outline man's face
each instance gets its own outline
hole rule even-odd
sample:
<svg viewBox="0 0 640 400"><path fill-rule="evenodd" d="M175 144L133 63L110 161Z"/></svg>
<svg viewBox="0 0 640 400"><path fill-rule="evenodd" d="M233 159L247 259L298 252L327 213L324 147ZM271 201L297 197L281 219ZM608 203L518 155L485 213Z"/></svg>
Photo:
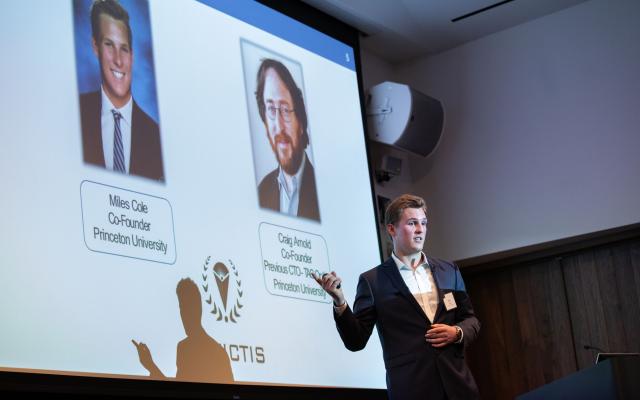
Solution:
<svg viewBox="0 0 640 400"><path fill-rule="evenodd" d="M119 108L125 105L131 96L131 72L133 60L133 56L132 49L129 42L127 27L124 22L115 19L105 14L100 14L100 29L98 41L92 40L93 49L99 61L103 86L105 92L115 107Z"/></svg>
<svg viewBox="0 0 640 400"><path fill-rule="evenodd" d="M424 210L420 208L405 208L402 213L400 219L396 225L390 224L386 227L393 240L395 254L400 257L414 254L422 251L427 231L427 219Z"/></svg>
<svg viewBox="0 0 640 400"><path fill-rule="evenodd" d="M282 80L273 68L266 70L263 98L265 109L265 125L270 143L276 157L280 165L287 174L293 175L297 172L301 162L304 150L301 146L301 128L293 108L292 96ZM270 115L269 109L276 108L275 115ZM286 116L286 109L291 110Z"/></svg>

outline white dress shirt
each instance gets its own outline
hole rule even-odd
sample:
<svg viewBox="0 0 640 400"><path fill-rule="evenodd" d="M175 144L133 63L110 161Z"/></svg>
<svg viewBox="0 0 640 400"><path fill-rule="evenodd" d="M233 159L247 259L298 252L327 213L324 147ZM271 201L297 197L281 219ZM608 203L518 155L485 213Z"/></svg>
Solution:
<svg viewBox="0 0 640 400"><path fill-rule="evenodd" d="M280 212L297 217L300 193L300 188L302 184L302 179L306 158L306 153L303 151L303 157L299 168L295 175L292 176L285 173L281 166L279 169L278 179L280 196Z"/></svg>
<svg viewBox="0 0 640 400"><path fill-rule="evenodd" d="M433 322L437 310L439 299L437 288L434 281L432 273L425 255L422 251L420 263L415 269L406 265L392 252L392 257L397 266L402 277L409 290L423 310L431 322Z"/></svg>

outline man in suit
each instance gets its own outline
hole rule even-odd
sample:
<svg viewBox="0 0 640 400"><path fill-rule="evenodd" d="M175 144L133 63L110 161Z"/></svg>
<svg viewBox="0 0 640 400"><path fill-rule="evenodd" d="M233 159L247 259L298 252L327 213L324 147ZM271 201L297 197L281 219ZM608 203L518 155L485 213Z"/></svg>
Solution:
<svg viewBox="0 0 640 400"><path fill-rule="evenodd" d="M360 275L353 310L346 302L341 287L341 280L334 272L314 277L334 301L334 317L338 331L346 347L353 352L364 348L375 324L382 344L389 398L399 400L440 399L474 399L479 397L476 383L464 360L464 349L476 338L480 328L459 270L455 264L426 256L422 251L427 230L426 206L422 197L403 195L392 201L385 212L385 225L393 243L393 256L380 265Z"/></svg>
<svg viewBox="0 0 640 400"><path fill-rule="evenodd" d="M258 191L260 207L274 210L287 214L320 221L314 170L308 158L305 150L309 143L307 128L307 116L302 93L288 70L281 62L271 59L263 59L258 71L257 78L256 99L260 116L265 126L266 134L279 166L263 178L258 187Z"/></svg>
<svg viewBox="0 0 640 400"><path fill-rule="evenodd" d="M155 180L164 181L164 177L159 130L157 123L144 112L133 99L131 91L132 70L133 60L132 35L127 11L115 0L96 0L91 7L92 47L94 53L99 61L102 85L100 90L80 95L80 103L84 161L96 165L119 172L146 177Z"/></svg>

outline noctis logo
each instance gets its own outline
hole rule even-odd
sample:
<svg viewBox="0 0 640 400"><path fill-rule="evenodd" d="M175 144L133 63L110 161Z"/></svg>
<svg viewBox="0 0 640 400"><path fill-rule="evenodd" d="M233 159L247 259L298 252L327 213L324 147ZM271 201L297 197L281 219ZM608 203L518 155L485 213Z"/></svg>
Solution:
<svg viewBox="0 0 640 400"><path fill-rule="evenodd" d="M228 264L221 262L212 263L211 256L208 256L203 264L202 285L205 301L211 308L210 313L214 315L217 321L220 321L237 323L236 319L240 317L239 311L243 306L240 301L243 295L239 274L232 260L227 260Z"/></svg>

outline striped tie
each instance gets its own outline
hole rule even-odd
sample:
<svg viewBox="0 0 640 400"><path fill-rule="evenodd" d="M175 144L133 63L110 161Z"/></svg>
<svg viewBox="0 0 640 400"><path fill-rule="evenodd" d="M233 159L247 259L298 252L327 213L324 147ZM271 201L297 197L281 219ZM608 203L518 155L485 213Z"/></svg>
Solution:
<svg viewBox="0 0 640 400"><path fill-rule="evenodd" d="M116 109L111 110L114 117L115 126L114 131L114 170L119 172L126 173L124 158L124 153L122 139L122 135L121 131L120 122L122 116Z"/></svg>

